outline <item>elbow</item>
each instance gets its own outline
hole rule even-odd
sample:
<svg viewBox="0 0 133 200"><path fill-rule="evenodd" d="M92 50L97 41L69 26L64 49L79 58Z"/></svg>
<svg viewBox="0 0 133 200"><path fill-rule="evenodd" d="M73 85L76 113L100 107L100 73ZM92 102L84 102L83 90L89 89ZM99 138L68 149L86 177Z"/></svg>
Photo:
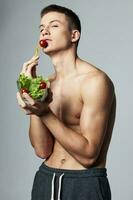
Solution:
<svg viewBox="0 0 133 200"><path fill-rule="evenodd" d="M38 157L42 159L46 159L52 154L48 152L44 152L40 150L38 150L36 148L35 153L37 156Z"/></svg>
<svg viewBox="0 0 133 200"><path fill-rule="evenodd" d="M83 153L85 154L81 156L83 157L80 157L82 165L87 168L94 167L96 163L98 158L99 152L96 148L92 148L90 149L88 151L88 149Z"/></svg>
<svg viewBox="0 0 133 200"><path fill-rule="evenodd" d="M86 168L89 168L94 166L96 161L96 158L82 158L78 161Z"/></svg>
<svg viewBox="0 0 133 200"><path fill-rule="evenodd" d="M41 152L35 151L37 157L38 157L42 159L46 159L47 156L43 153Z"/></svg>
<svg viewBox="0 0 133 200"><path fill-rule="evenodd" d="M94 166L95 161L96 160L92 158L90 159L86 159L83 161L83 165L85 168L89 168Z"/></svg>

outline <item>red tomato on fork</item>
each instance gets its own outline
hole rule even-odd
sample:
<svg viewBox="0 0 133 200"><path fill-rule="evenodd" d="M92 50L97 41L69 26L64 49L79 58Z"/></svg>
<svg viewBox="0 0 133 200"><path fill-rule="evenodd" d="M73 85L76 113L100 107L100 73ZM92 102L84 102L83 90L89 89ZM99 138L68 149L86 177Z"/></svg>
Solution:
<svg viewBox="0 0 133 200"><path fill-rule="evenodd" d="M48 46L48 42L45 40L40 40L39 43L41 47L46 48Z"/></svg>

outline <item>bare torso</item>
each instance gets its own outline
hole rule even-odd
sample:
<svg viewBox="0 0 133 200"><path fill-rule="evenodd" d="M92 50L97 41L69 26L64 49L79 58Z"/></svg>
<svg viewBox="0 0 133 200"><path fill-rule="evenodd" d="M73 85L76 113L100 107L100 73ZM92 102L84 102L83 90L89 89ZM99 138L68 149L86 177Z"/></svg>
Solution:
<svg viewBox="0 0 133 200"><path fill-rule="evenodd" d="M88 74L92 73L96 71L101 71L101 70L88 63L82 61L80 64L79 69L76 75L68 77L67 79L59 80L54 79L51 83L51 90L53 93L53 100L50 104L50 108L54 113L65 125L73 130L78 134L82 134L80 128L80 115L82 110L83 104L81 95L80 91L81 87L81 85L84 80ZM83 166L76 160L59 144L57 140L55 140L52 154L50 156L45 162L45 164L51 167L57 168L68 169L85 169L85 167ZM115 118L115 114L116 100L114 96L114 98L111 110L109 117L108 124L104 140L99 156L94 165L96 167L105 167L106 163L106 159L107 153L111 138Z"/></svg>

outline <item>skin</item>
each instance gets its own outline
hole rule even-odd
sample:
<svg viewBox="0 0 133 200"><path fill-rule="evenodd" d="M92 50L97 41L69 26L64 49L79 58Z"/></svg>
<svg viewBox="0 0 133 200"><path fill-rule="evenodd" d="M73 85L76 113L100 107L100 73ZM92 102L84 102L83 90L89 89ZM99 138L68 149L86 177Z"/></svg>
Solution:
<svg viewBox="0 0 133 200"><path fill-rule="evenodd" d="M114 86L111 80L106 73L93 65L79 58L77 54L76 43L80 36L79 30L75 30L69 31L67 19L63 13L51 12L43 16L41 20L40 33L40 39L48 39L48 47L42 50L51 58L55 70L54 74L50 75L49 79L51 83L49 93L47 99L43 102L36 102L25 92L22 97L18 91L17 98L19 106L25 111L27 115L30 115L30 120L29 135L31 143L35 150L36 155L44 159L45 157L45 164L51 167L66 169L83 169L93 167L106 167L106 162L107 154L112 134L115 119L116 105L116 99ZM38 64L39 57L34 57L23 65L22 72L29 76L35 76L36 67ZM54 20L60 20L58 21L51 22Z"/></svg>

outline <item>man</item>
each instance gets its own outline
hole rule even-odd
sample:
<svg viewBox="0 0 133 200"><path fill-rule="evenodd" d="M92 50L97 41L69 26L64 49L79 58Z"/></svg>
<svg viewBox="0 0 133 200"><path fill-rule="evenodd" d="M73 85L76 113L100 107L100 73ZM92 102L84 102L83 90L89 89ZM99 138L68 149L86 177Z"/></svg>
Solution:
<svg viewBox="0 0 133 200"><path fill-rule="evenodd" d="M35 152L40 158L45 159L41 165L35 176L32 191L32 200L52 200L56 199L69 200L100 200L104 199L111 200L111 194L110 187L107 176L106 161L107 153L111 138L115 119L116 101L114 86L111 80L106 73L89 63L80 59L77 53L77 48L81 33L81 28L78 16L72 11L66 8L56 5L51 5L41 10L40 40L45 39L48 43L47 47L43 48L43 52L48 55L51 59L55 70L54 74L50 76L51 85L49 94L45 102L39 103L35 102L28 94L24 93L22 98L19 92L17 94L18 103L26 112L30 117L30 123L29 134L31 143L35 150ZM24 64L22 72L32 76L39 59L38 55L33 57L32 59Z"/></svg>

